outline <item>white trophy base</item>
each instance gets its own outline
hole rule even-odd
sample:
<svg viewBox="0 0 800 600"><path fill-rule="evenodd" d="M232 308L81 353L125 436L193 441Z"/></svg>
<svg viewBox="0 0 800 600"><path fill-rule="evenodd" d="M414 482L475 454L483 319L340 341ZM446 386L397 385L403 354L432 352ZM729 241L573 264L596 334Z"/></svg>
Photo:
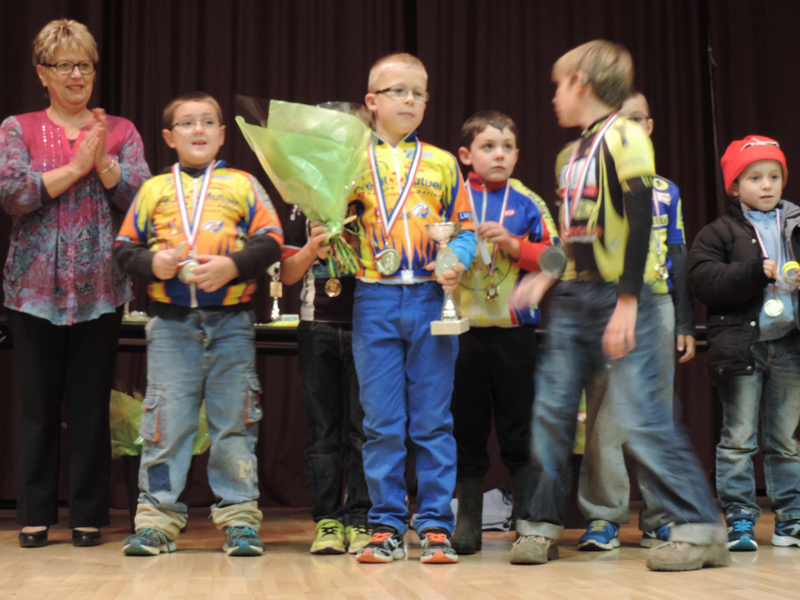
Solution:
<svg viewBox="0 0 800 600"><path fill-rule="evenodd" d="M440 320L431 322L431 331L432 335L459 335L469 330L469 326L468 319L463 317L457 320L448 321Z"/></svg>

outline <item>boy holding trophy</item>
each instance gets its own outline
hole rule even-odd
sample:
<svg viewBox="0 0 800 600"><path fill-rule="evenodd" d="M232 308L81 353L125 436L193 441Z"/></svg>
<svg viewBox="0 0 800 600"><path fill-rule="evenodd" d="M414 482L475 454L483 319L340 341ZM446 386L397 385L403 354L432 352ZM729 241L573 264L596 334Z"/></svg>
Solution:
<svg viewBox="0 0 800 600"><path fill-rule="evenodd" d="M358 252L364 268L356 287L353 316L353 350L361 391L366 441L363 448L364 468L372 505L368 516L373 538L356 556L362 563L386 563L406 557L402 539L408 529L405 479L406 431L415 448L419 515L414 524L422 543L421 561L425 563L455 563L459 559L448 541L455 525L450 505L456 479L456 450L450 406L458 344L456 335L431 335L431 322L440 318L444 291L457 288L462 272L473 262L476 243L470 208L456 160L451 154L419 141L416 130L422 120L428 98L426 68L414 55L394 54L379 59L371 69L365 103L374 116L376 134L365 156L369 166L351 193L350 210L357 217L353 223L360 240ZM458 258L457 264L433 277L438 245L427 235L426 226L450 221L460 232L448 245Z"/></svg>
<svg viewBox="0 0 800 600"><path fill-rule="evenodd" d="M210 515L216 526L225 532L225 552L235 556L261 556L265 547L258 534L263 515L258 507L257 462L254 452L261 418L260 387L256 373L252 302L256 276L280 259L284 233L267 194L253 176L227 167L215 158L224 141L225 129L219 104L209 95L196 91L173 100L164 111L164 138L180 159L169 172L146 181L130 208L117 239L114 256L118 266L134 277L148 281L152 318L147 327L148 382L140 433L144 441L139 478L140 494L135 521L136 533L125 540L122 552L129 555L149 556L176 550L176 539L187 520L187 506L178 499L186 481L201 404L204 398L211 442L208 475L216 500Z"/></svg>

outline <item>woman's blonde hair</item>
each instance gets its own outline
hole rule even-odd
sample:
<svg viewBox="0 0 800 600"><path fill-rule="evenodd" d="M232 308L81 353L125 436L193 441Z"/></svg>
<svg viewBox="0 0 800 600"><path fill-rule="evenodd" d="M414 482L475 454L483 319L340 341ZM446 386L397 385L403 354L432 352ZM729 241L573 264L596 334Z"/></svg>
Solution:
<svg viewBox="0 0 800 600"><path fill-rule="evenodd" d="M60 19L51 21L41 30L33 41L33 62L34 66L45 63L51 63L57 50L62 49L74 50L87 54L90 60L97 63L99 58L96 41L86 26L74 20Z"/></svg>

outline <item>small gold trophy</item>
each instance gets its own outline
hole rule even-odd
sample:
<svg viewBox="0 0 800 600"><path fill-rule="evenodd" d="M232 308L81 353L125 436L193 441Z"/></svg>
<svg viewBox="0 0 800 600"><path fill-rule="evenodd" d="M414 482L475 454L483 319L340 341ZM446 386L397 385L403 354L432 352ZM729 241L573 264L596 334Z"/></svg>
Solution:
<svg viewBox="0 0 800 600"><path fill-rule="evenodd" d="M443 272L451 270L460 262L455 252L448 246L449 242L457 236L461 229L461 223L444 222L425 225L428 236L440 245L436 260L435 274L438 278ZM440 320L431 322L431 334L436 335L458 335L469 330L468 319L462 318L452 298L451 292L445 291L443 307Z"/></svg>

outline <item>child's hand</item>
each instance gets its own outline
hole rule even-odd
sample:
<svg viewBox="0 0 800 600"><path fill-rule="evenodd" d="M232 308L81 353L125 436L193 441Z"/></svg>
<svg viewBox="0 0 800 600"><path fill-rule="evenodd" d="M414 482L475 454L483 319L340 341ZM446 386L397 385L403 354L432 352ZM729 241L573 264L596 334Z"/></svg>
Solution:
<svg viewBox="0 0 800 600"><path fill-rule="evenodd" d="M330 244L324 244L327 240L327 227L319 221L310 222L310 236L307 245L309 248L319 259L326 259L331 250Z"/></svg>
<svg viewBox="0 0 800 600"><path fill-rule="evenodd" d="M679 363L685 363L691 360L695 355L696 341L694 337L690 335L680 334L676 336L676 348L679 355Z"/></svg>
<svg viewBox="0 0 800 600"><path fill-rule="evenodd" d="M605 354L612 359L618 359L623 357L636 347L635 328L638 312L638 298L627 294L618 296L616 307L605 329L602 340L602 346Z"/></svg>
<svg viewBox="0 0 800 600"><path fill-rule="evenodd" d="M526 274L512 292L509 301L511 306L519 310L525 310L532 306L541 302L545 294L559 279L548 273L543 271L536 273L530 273Z"/></svg>
<svg viewBox="0 0 800 600"><path fill-rule="evenodd" d="M777 279L777 266L775 261L769 259L765 259L763 263L763 269L766 276L770 279Z"/></svg>
<svg viewBox="0 0 800 600"><path fill-rule="evenodd" d="M160 250L154 254L151 268L154 276L163 281L173 278L177 273L180 260L173 250Z"/></svg>
<svg viewBox="0 0 800 600"><path fill-rule="evenodd" d="M437 282L441 284L444 290L451 292L458 288L462 274L466 270L466 266L459 262L451 270L445 271L438 277ZM431 271L435 270L436 265L435 261L428 263L425 267L426 270Z"/></svg>
<svg viewBox="0 0 800 600"><path fill-rule="evenodd" d="M238 270L233 260L229 256L211 255L197 255L196 260L201 264L194 268L190 282L198 286L202 291L210 293L216 291L239 275Z"/></svg>
<svg viewBox="0 0 800 600"><path fill-rule="evenodd" d="M519 241L515 238L511 236L508 232L500 223L492 221L486 221L477 228L476 232L479 238L496 244L502 250L515 260L518 260L520 256L520 250Z"/></svg>

